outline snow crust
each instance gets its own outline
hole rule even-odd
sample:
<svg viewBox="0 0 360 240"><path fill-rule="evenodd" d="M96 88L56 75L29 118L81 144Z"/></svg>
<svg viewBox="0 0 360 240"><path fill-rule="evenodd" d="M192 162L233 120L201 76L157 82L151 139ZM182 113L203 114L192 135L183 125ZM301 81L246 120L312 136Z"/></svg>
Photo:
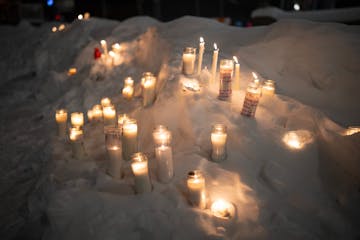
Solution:
<svg viewBox="0 0 360 240"><path fill-rule="evenodd" d="M1 181L0 190L3 206L2 231L7 239L22 231L24 235L44 230L43 239L353 239L359 236L360 134L346 136L342 134L347 126L360 124L359 89L360 27L335 24L322 24L297 20L281 21L270 26L245 29L230 27L204 18L184 17L168 23L161 23L147 17L135 17L122 22L93 18L87 21L75 21L62 32L51 33L51 23L35 29L24 23L16 27L0 27L2 51L0 65L1 81ZM84 160L72 159L70 144L56 138L55 109L66 108L70 112L87 110L106 96L110 97L119 113L127 113L138 120L140 149L149 156L153 193L135 196L130 168L126 166L125 178L117 181L106 174L106 154L104 143L103 126L99 123L86 123L85 128L85 147L88 157ZM238 56L241 67L240 91L235 89L231 103L217 100L218 85L208 85L209 72L205 69L200 75L201 93L182 92L181 57L182 49L187 46L197 47L200 35L207 43L202 65L210 69L213 41L220 47L219 59ZM212 216L209 210L197 210L188 205L185 181L187 172L198 168L204 172L210 199L225 198L236 206L236 216L230 221L224 221ZM172 133L175 177L169 184L158 183L155 174L154 148L151 133L157 124L166 125ZM260 76L260 80L271 79L276 81L277 93L273 98L261 101L254 120L240 115L246 86L252 79L252 70ZM149 70L158 76L157 99L152 107L142 108L140 97L128 102L121 95L123 80L130 75L139 85L141 74ZM94 48L99 46L100 39L106 39L109 45L118 42L125 46L123 63L110 70L92 59ZM210 162L211 145L210 138L211 124L224 123L228 129L227 158L223 163ZM292 150L281 140L290 130L305 134L307 143L303 149ZM79 73L69 77L66 70L75 66ZM42 216L46 216L42 224L35 224Z"/></svg>

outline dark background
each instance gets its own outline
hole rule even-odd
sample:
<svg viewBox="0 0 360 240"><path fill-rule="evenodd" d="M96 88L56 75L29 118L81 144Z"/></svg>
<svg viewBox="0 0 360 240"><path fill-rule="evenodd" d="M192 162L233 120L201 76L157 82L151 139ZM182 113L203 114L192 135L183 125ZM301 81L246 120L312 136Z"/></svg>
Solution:
<svg viewBox="0 0 360 240"><path fill-rule="evenodd" d="M185 15L189 15L214 18L220 19L225 17L231 20L232 25L244 26L251 21L251 12L259 7L270 6L274 6L286 10L293 10L294 3L298 3L301 7L301 10L316 10L360 6L360 0L0 0L0 23L17 23L22 19L31 17L33 15L33 22L49 21L49 20L72 21L79 13L90 12L92 16L123 20L133 16L142 15L147 15L158 19L162 21L169 21ZM31 6L42 6L36 8Z"/></svg>

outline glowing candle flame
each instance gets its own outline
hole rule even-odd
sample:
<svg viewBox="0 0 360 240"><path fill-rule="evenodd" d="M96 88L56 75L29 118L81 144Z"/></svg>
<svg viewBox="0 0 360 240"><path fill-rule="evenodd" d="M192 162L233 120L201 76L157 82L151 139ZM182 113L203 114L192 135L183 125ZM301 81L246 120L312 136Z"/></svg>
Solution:
<svg viewBox="0 0 360 240"><path fill-rule="evenodd" d="M204 43L204 41L203 37L200 37L200 43Z"/></svg>
<svg viewBox="0 0 360 240"><path fill-rule="evenodd" d="M52 27L52 32L56 32L57 31L57 27L53 26L55 27Z"/></svg>
<svg viewBox="0 0 360 240"><path fill-rule="evenodd" d="M238 64L238 60L236 56L233 56L233 58L236 64Z"/></svg>
<svg viewBox="0 0 360 240"><path fill-rule="evenodd" d="M217 49L217 45L218 44L214 43L214 49L217 50L218 48Z"/></svg>
<svg viewBox="0 0 360 240"><path fill-rule="evenodd" d="M310 132L306 130L298 130L296 131L290 131L285 134L282 140L289 148L298 150L304 148L305 145L311 142L312 142L313 138Z"/></svg>
<svg viewBox="0 0 360 240"><path fill-rule="evenodd" d="M58 29L59 31L63 31L65 29L65 25L63 24L61 24Z"/></svg>
<svg viewBox="0 0 360 240"><path fill-rule="evenodd" d="M115 57L115 53L112 51L110 51L109 54L113 59Z"/></svg>
<svg viewBox="0 0 360 240"><path fill-rule="evenodd" d="M81 14L78 15L78 20L82 20L83 19L83 15Z"/></svg>
<svg viewBox="0 0 360 240"><path fill-rule="evenodd" d="M233 205L229 202L226 201L222 199L217 199L219 200L214 201L211 206L211 212L212 212L214 216L221 218L227 219L231 218L234 214L235 210Z"/></svg>
<svg viewBox="0 0 360 240"><path fill-rule="evenodd" d="M106 41L105 40L101 40L100 42L102 46L105 45L106 45Z"/></svg>

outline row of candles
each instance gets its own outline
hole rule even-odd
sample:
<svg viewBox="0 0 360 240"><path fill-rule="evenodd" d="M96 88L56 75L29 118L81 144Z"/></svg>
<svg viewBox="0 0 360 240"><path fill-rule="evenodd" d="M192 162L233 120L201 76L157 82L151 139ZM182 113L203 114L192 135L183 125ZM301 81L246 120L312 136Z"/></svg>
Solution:
<svg viewBox="0 0 360 240"><path fill-rule="evenodd" d="M219 91L218 100L230 101L232 94L232 87L234 84L234 88L239 89L240 85L240 65L236 56L233 56L233 59L221 59L219 69ZM256 109L261 96L273 96L275 93L275 82L272 80L266 80L262 86L260 85L260 81L255 73L253 73L254 81L249 84L246 90L246 93L241 114L246 116L253 117L255 116ZM196 48L192 47L186 47L183 52L182 59L182 71L185 76L189 76L191 77L201 73L203 56L205 48L205 43L204 38L200 37L197 72L195 69L196 55ZM211 82L214 83L217 76L217 68L219 49L216 43L214 43L214 48L211 69Z"/></svg>

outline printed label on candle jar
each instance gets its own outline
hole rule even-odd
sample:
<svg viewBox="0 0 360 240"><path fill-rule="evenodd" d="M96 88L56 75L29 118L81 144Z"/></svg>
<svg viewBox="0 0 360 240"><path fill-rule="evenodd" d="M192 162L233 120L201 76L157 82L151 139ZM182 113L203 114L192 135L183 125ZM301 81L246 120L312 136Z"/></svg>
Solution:
<svg viewBox="0 0 360 240"><path fill-rule="evenodd" d="M255 116L256 108L257 110L257 104L258 106L260 96L258 94L254 94L249 92L247 92L245 98L241 114L246 116L253 117Z"/></svg>
<svg viewBox="0 0 360 240"><path fill-rule="evenodd" d="M220 72L220 83L219 94L219 98L222 99L226 100L231 97L232 93L232 71L228 72Z"/></svg>

